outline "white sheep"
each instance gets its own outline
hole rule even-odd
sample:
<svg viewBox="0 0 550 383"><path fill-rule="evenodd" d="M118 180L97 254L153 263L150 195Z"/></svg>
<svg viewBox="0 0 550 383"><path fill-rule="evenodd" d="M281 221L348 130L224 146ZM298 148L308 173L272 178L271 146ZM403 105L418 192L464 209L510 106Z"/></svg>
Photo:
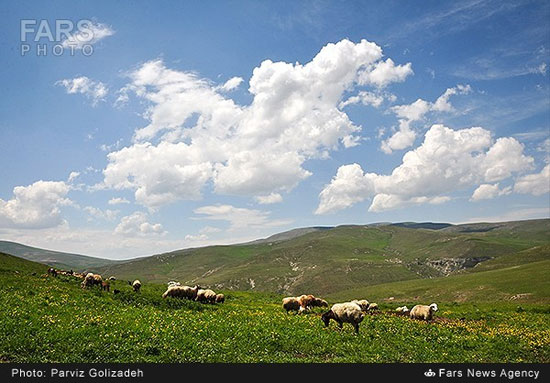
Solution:
<svg viewBox="0 0 550 383"><path fill-rule="evenodd" d="M209 289L199 289L197 293L196 298L195 300L199 302L211 303L215 303L216 298L216 294L213 290Z"/></svg>
<svg viewBox="0 0 550 383"><path fill-rule="evenodd" d="M432 304L428 306L426 305L417 305L412 308L410 312L410 317L414 319L418 319L422 320L431 321L433 318L435 312L438 311L438 307L436 303L432 303Z"/></svg>
<svg viewBox="0 0 550 383"><path fill-rule="evenodd" d="M395 309L395 313L398 315L407 316L409 315L410 311L407 306L403 306Z"/></svg>
<svg viewBox="0 0 550 383"><path fill-rule="evenodd" d="M172 287L173 286L181 286L180 282L173 281L169 281L167 284L168 288Z"/></svg>
<svg viewBox="0 0 550 383"><path fill-rule="evenodd" d="M139 292L139 291L141 287L141 282L139 280L135 280L132 284L132 289L133 287L134 292Z"/></svg>
<svg viewBox="0 0 550 383"><path fill-rule="evenodd" d="M346 302L344 303L334 304L329 311L323 314L321 318L327 328L331 319L335 320L338 324L341 329L344 323L348 323L352 324L357 334L359 333L359 324L364 320L364 314L360 307L357 303L351 302Z"/></svg>
<svg viewBox="0 0 550 383"><path fill-rule="evenodd" d="M222 293L218 294L217 293L215 300L216 303L223 303L225 302L225 298L224 294L220 294Z"/></svg>
<svg viewBox="0 0 550 383"><path fill-rule="evenodd" d="M299 311L301 308L300 302L298 298L294 297L287 297L282 299L282 306L287 312L292 311Z"/></svg>
<svg viewBox="0 0 550 383"><path fill-rule="evenodd" d="M191 300L195 300L197 293L199 289L198 286L192 288L188 286L174 285L175 286L170 286L162 296L164 298L168 297L181 298L185 298Z"/></svg>
<svg viewBox="0 0 550 383"><path fill-rule="evenodd" d="M90 286L99 285L101 286L103 281L101 275L92 273L90 271L85 277L81 285L82 289Z"/></svg>
<svg viewBox="0 0 550 383"><path fill-rule="evenodd" d="M363 299L364 300L354 300L351 302L358 304L363 312L367 312L369 308L369 303L368 301Z"/></svg>

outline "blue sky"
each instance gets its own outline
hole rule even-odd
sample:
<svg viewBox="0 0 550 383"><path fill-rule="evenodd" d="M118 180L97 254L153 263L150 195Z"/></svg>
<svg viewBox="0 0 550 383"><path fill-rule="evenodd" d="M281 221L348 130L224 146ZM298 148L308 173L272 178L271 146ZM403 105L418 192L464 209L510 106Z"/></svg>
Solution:
<svg viewBox="0 0 550 383"><path fill-rule="evenodd" d="M477 1L370 2L352 1L118 2L2 2L4 21L0 27L0 122L2 162L0 173L0 238L46 248L111 258L128 258L188 247L247 241L296 227L398 221L472 222L550 217L550 68L550 4L545 1ZM52 42L46 37L34 42L41 20L55 33L56 20L85 21L93 39L81 42L76 28ZM21 20L37 20L21 42Z"/></svg>

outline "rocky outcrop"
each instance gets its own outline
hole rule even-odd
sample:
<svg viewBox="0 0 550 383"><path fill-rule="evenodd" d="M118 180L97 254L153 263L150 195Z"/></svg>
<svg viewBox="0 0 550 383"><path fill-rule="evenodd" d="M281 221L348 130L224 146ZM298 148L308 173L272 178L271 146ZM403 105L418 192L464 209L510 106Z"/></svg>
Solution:
<svg viewBox="0 0 550 383"><path fill-rule="evenodd" d="M487 256L481 256L477 257L457 258L444 258L436 260L427 260L426 264L437 270L446 276L456 271L476 266L479 263L491 259L491 257Z"/></svg>

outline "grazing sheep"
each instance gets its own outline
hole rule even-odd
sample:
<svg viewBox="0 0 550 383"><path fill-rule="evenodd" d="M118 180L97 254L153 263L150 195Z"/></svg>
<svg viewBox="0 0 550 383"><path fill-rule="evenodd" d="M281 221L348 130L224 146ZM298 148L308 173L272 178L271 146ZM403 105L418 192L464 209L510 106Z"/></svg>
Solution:
<svg viewBox="0 0 550 383"><path fill-rule="evenodd" d="M225 302L225 298L224 294L217 294L215 300L216 303L223 303Z"/></svg>
<svg viewBox="0 0 550 383"><path fill-rule="evenodd" d="M299 311L303 311L311 308L315 298L313 295L309 294L310 295L302 295L298 297L297 297L301 307L303 308Z"/></svg>
<svg viewBox="0 0 550 383"><path fill-rule="evenodd" d="M166 291L162 296L164 298L168 297L181 298L185 298L191 300L195 300L197 293L199 289L197 285L193 288L187 286L183 286L176 285L169 287Z"/></svg>
<svg viewBox="0 0 550 383"><path fill-rule="evenodd" d="M378 303L372 303L368 304L368 306L367 311L371 312L376 311L380 310L379 309L378 305L376 304Z"/></svg>
<svg viewBox="0 0 550 383"><path fill-rule="evenodd" d="M132 284L132 289L133 287L134 292L139 292L141 287L141 282L139 280L135 280Z"/></svg>
<svg viewBox="0 0 550 383"><path fill-rule="evenodd" d="M101 284L102 290L107 291L109 292L110 290L110 286L109 282L107 282L103 281Z"/></svg>
<svg viewBox="0 0 550 383"><path fill-rule="evenodd" d="M356 333L359 334L359 324L364 320L364 314L358 304L351 302L346 302L344 303L334 304L329 311L323 314L321 318L327 328L331 319L335 320L338 324L341 329L344 323L350 323L354 328Z"/></svg>
<svg viewBox="0 0 550 383"><path fill-rule="evenodd" d="M407 306L403 306L395 309L395 313L398 315L404 316L408 316L410 312L410 308L409 310Z"/></svg>
<svg viewBox="0 0 550 383"><path fill-rule="evenodd" d="M110 276L108 280L111 281L115 281L116 279L116 277L112 276L111 277Z"/></svg>
<svg viewBox="0 0 550 383"><path fill-rule="evenodd" d="M368 301L363 299L364 300L354 300L351 302L358 304L363 312L367 312L369 308L369 303Z"/></svg>
<svg viewBox="0 0 550 383"><path fill-rule="evenodd" d="M53 267L50 267L47 271L48 275L52 275L53 277L57 277L58 273Z"/></svg>
<svg viewBox="0 0 550 383"><path fill-rule="evenodd" d="M92 273L88 273L81 284L81 287L84 288L96 285L102 286L101 285L103 281L101 275Z"/></svg>
<svg viewBox="0 0 550 383"><path fill-rule="evenodd" d="M312 302L312 307L328 307L328 302L325 300L320 298L314 297L314 299Z"/></svg>
<svg viewBox="0 0 550 383"><path fill-rule="evenodd" d="M438 309L437 303L433 303L429 306L425 305L417 305L412 308L410 312L410 317L414 319L418 319L427 321L431 321L433 318L434 314Z"/></svg>
<svg viewBox="0 0 550 383"><path fill-rule="evenodd" d="M215 303L216 298L216 294L213 290L209 289L199 289L197 293L196 298L195 300L202 303Z"/></svg>
<svg viewBox="0 0 550 383"><path fill-rule="evenodd" d="M292 311L299 311L301 307L298 298L294 297L287 297L282 299L282 306L287 312Z"/></svg>

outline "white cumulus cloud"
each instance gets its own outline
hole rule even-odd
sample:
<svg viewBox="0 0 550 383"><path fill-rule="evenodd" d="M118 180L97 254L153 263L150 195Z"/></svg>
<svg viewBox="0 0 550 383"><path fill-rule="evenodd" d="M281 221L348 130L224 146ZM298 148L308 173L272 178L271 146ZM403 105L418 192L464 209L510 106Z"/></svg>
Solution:
<svg viewBox="0 0 550 383"><path fill-rule="evenodd" d="M365 173L358 164L341 166L336 175L320 194L320 202L316 213L321 214L340 210L369 198L373 198L369 211L375 212L392 209L408 205L429 203L436 204L448 201L450 193L477 185L501 181L509 178L514 174L526 171L533 167L533 158L523 154L523 145L513 138L500 138L495 141L491 138L490 132L479 127L458 130L454 130L441 125L433 125L426 134L423 143L417 148L406 153L403 157L402 163L388 175L381 175L373 173Z"/></svg>
<svg viewBox="0 0 550 383"><path fill-rule="evenodd" d="M27 186L18 186L13 189L13 197L8 200L0 199L0 227L37 229L57 226L63 223L61 212L61 207L74 204L67 196L72 186L62 181L43 181L41 180Z"/></svg>
<svg viewBox="0 0 550 383"><path fill-rule="evenodd" d="M405 149L413 145L418 133L412 126L414 122L424 120L427 113L432 112L451 112L455 110L449 101L450 97L457 94L467 94L471 92L471 87L468 85L462 85L460 84L455 87L449 88L439 97L432 103L419 98L414 102L410 104L400 105L395 106L390 109L398 118L399 124L398 130L390 137L381 143L381 150L389 155L392 151Z"/></svg>
<svg viewBox="0 0 550 383"><path fill-rule="evenodd" d="M375 86L376 90L393 82L401 81L412 72L408 63L404 66L395 65L391 59L382 60L382 49L375 44L362 39L359 43L343 40L334 44L328 44L307 64L265 61L253 70L248 89L253 98L250 105L239 105L224 95L220 87L192 72L179 71L167 68L161 60L146 62L130 74L130 83L123 88L148 101L149 107L145 114L149 124L135 131L133 145L110 153L102 187L118 189L133 189L138 203L153 208L181 199L197 199L201 197L201 189L209 182L216 193L257 197L259 202L263 197L289 191L312 173L303 166L308 159L328 158L330 151L354 146L358 144L360 130L339 107L345 94L362 84ZM362 93L358 101L378 104L378 98ZM224 84L225 90L232 89L240 80L234 78Z"/></svg>
<svg viewBox="0 0 550 383"><path fill-rule="evenodd" d="M119 234L127 236L133 236L162 235L166 234L161 224L159 223L152 224L148 222L148 216L145 212L137 211L132 214L128 216L123 217L118 225L114 231L115 234Z"/></svg>
<svg viewBox="0 0 550 383"><path fill-rule="evenodd" d="M514 192L522 194L531 194L537 196L545 194L550 192L550 165L546 165L539 173L529 174L519 178L516 181L514 185Z"/></svg>
<svg viewBox="0 0 550 383"><path fill-rule="evenodd" d="M470 200L473 201L477 201L489 199L492 199L499 196L509 194L513 191L511 187L506 187L500 190L498 182L495 184L482 184L474 191Z"/></svg>

